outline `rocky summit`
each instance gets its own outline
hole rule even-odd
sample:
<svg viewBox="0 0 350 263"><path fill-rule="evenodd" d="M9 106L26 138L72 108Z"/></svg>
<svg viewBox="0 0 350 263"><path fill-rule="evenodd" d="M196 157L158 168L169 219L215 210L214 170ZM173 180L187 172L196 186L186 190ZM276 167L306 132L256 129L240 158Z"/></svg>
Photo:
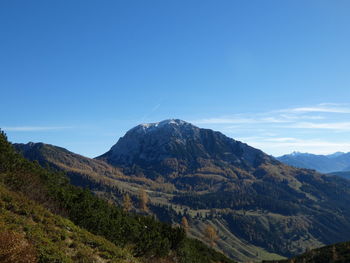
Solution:
<svg viewBox="0 0 350 263"><path fill-rule="evenodd" d="M141 124L131 129L106 153L96 158L116 166L127 167L133 166L134 170L127 169L124 171L134 173L136 169L147 177L151 177L156 173L165 176L177 176L195 172L200 169L230 166L251 170L265 162L278 162L261 151L226 136L221 133L208 129L202 129L182 120L176 119L171 119L155 123Z"/></svg>

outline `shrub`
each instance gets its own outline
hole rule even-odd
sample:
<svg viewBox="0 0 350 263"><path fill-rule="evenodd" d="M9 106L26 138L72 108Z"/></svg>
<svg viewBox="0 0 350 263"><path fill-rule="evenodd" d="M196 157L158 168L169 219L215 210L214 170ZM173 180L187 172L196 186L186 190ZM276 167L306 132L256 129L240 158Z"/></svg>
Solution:
<svg viewBox="0 0 350 263"><path fill-rule="evenodd" d="M7 263L33 263L37 262L36 252L33 246L27 241L23 235L16 232L8 231L0 232L0 262Z"/></svg>

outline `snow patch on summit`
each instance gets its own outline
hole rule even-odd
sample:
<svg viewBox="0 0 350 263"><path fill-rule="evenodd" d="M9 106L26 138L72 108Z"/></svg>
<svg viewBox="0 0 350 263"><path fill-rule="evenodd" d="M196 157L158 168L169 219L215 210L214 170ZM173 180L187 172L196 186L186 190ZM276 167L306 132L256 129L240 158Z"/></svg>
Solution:
<svg viewBox="0 0 350 263"><path fill-rule="evenodd" d="M146 132L152 130L156 128L159 128L167 126L178 126L189 125L191 124L187 122L182 120L176 119L169 119L160 122L150 123L144 123L137 126L133 129L140 131Z"/></svg>

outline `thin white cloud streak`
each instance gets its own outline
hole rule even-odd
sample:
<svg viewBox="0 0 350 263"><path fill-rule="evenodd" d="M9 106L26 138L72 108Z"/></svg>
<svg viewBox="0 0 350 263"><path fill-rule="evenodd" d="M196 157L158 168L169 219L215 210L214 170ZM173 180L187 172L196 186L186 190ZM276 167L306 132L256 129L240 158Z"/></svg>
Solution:
<svg viewBox="0 0 350 263"><path fill-rule="evenodd" d="M332 113L350 113L350 109L333 108L329 108L315 107L314 108L310 107L306 107L304 108L296 108L291 110L291 112L315 112Z"/></svg>
<svg viewBox="0 0 350 263"><path fill-rule="evenodd" d="M350 122L335 122L331 123L329 122L323 123L303 122L299 122L301 123L297 123L290 125L288 125L287 128L304 129L322 129L326 130L345 131L350 131Z"/></svg>
<svg viewBox="0 0 350 263"><path fill-rule="evenodd" d="M298 122L295 123L291 123L284 125L282 123L273 125L265 125L267 126L258 125L260 123L254 123L257 125L248 125L238 124L233 126L215 127L214 129L220 130L227 133L232 133L248 131L252 131L269 133L269 131L274 131L278 130L279 132L284 131L290 130L290 129L302 131L306 132L307 131L327 131L340 132L338 133L345 132L350 132L350 123L344 122L346 123L326 123Z"/></svg>
<svg viewBox="0 0 350 263"><path fill-rule="evenodd" d="M272 143L275 145L290 145L288 144L295 145L325 145L325 141L319 140L308 140L300 139L292 137L274 137L268 138L264 137L253 136L249 137L240 137L236 139L239 140L243 142L264 143ZM347 142L348 145L350 145L350 142Z"/></svg>
<svg viewBox="0 0 350 263"><path fill-rule="evenodd" d="M207 118L190 121L191 122L198 125L202 124L204 125L208 125L239 124L259 124L288 123L292 123L303 120L322 120L327 118L325 116L315 115L290 115L282 114L279 112L270 112L266 113L255 114L259 117L253 117L255 118L249 116L245 117L227 117Z"/></svg>
<svg viewBox="0 0 350 263"><path fill-rule="evenodd" d="M289 142L297 142L298 140L297 138L287 137L283 137L279 138L271 138L265 139L266 141L273 142L280 142L284 143Z"/></svg>
<svg viewBox="0 0 350 263"><path fill-rule="evenodd" d="M249 129L254 128L258 125L265 124L265 127L274 128L287 129L291 128L296 129L318 129L340 131L350 131L350 122L344 121L339 121L340 119L349 118L350 116L346 115L346 113L350 113L350 108L344 106L344 104L336 104L324 103L309 107L299 107L287 109L284 109L268 112L253 114L237 114L230 117L223 117L209 118L194 120L193 123L200 125L208 125L213 126L215 125L226 126L226 130L232 127L226 125L239 125L241 129L244 128ZM329 120L335 120L338 119L338 122L332 122ZM312 113L319 113L316 115ZM275 125L280 124L279 127Z"/></svg>
<svg viewBox="0 0 350 263"><path fill-rule="evenodd" d="M323 113L350 113L350 109L349 107L345 107L344 104L327 103L323 103L315 106L307 107L299 107L281 110L281 112L298 113L312 113L316 112Z"/></svg>
<svg viewBox="0 0 350 263"><path fill-rule="evenodd" d="M304 107L297 107L266 112L243 114L236 114L229 116L210 118L204 118L193 122L199 124L215 129L220 130L232 136L236 139L263 150L268 153L276 156L295 151L307 152L311 152L319 154L327 154L339 151L350 152L350 104L323 103ZM311 133L318 136L318 139L314 138L308 139L304 136L310 137ZM342 137L335 136L335 133L342 133ZM342 142L338 141L341 138Z"/></svg>
<svg viewBox="0 0 350 263"><path fill-rule="evenodd" d="M257 121L256 119L244 118L209 118L207 119L203 119L191 121L192 123L197 124L234 124L247 123L245 124L252 123L257 123Z"/></svg>
<svg viewBox="0 0 350 263"><path fill-rule="evenodd" d="M216 124L248 124L269 123L289 123L293 121L285 118L269 117L263 117L261 118L212 118L202 119L191 121L193 123L198 125L199 124L205 124L209 125Z"/></svg>
<svg viewBox="0 0 350 263"><path fill-rule="evenodd" d="M44 126L18 126L16 127L2 127L1 129L5 131L18 132L28 132L45 131L50 131L68 129L73 127L62 127Z"/></svg>
<svg viewBox="0 0 350 263"><path fill-rule="evenodd" d="M162 104L159 104L155 105L151 111L151 113L152 113L158 110L161 105Z"/></svg>
<svg viewBox="0 0 350 263"><path fill-rule="evenodd" d="M147 118L155 112L161 107L161 106L160 102L159 104L157 104L147 113L142 117L141 122L144 123L146 119Z"/></svg>
<svg viewBox="0 0 350 263"><path fill-rule="evenodd" d="M305 120L322 120L326 118L325 116L317 115L300 115L284 114L280 114L279 116L280 118L292 121Z"/></svg>

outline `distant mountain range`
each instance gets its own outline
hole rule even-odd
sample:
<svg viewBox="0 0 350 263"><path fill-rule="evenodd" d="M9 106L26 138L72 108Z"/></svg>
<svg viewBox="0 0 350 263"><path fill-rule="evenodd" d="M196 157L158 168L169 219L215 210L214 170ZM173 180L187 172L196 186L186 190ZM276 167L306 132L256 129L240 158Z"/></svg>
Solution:
<svg viewBox="0 0 350 263"><path fill-rule="evenodd" d="M294 153L281 156L276 158L277 159L282 162L289 165L301 168L313 169L318 171L322 173L326 173L339 172L350 171L350 153L337 152L333 154L327 155L318 155L307 153L294 152Z"/></svg>
<svg viewBox="0 0 350 263"><path fill-rule="evenodd" d="M137 200L140 189L146 190L150 198L149 213L164 221L179 224L183 216L187 216L190 226L189 235L209 244L207 237L203 234L203 229L209 224L218 230L219 239L215 243L215 247L232 258L241 261L268 259L275 259L297 255L307 249L348 240L350 233L350 182L341 178L324 175L312 170L298 168L286 165L257 149L228 137L219 132L199 128L182 120L168 120L157 123L139 125L127 132L109 151L95 159L86 158L59 147L45 144L16 144L15 146L27 159L36 160L43 165L67 172L74 184L89 187L98 195L120 204L123 193L128 193L133 200Z"/></svg>

